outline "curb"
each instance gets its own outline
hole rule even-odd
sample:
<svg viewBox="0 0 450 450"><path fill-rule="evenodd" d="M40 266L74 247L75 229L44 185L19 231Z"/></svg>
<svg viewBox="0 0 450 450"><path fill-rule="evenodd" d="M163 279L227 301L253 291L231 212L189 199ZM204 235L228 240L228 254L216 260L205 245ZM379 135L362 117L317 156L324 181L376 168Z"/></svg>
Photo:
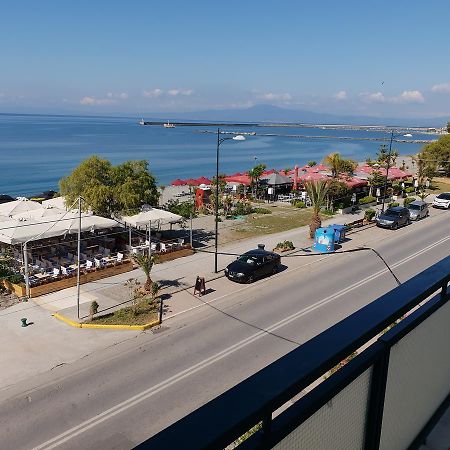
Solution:
<svg viewBox="0 0 450 450"><path fill-rule="evenodd" d="M75 322L59 313L53 313L52 316L68 325L76 328L97 329L103 329L126 330L132 330L143 331L148 329L156 325L159 325L159 321L155 321L142 325L119 325L121 324L114 325L96 324Z"/></svg>

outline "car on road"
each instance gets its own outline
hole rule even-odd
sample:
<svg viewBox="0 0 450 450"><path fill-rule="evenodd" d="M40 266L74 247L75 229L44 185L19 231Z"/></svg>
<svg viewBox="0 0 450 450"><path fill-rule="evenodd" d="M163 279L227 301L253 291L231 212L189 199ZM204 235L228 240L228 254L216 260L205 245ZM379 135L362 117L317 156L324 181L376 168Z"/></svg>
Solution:
<svg viewBox="0 0 450 450"><path fill-rule="evenodd" d="M257 279L271 274L275 274L278 271L281 259L279 254L265 250L261 248L249 251L240 256L226 267L225 272L226 277L231 280L242 283L251 283Z"/></svg>
<svg viewBox="0 0 450 450"><path fill-rule="evenodd" d="M409 224L411 221L410 217L410 213L408 209L404 207L397 206L388 208L385 212L380 214L376 219L376 223L378 227L389 228L395 230L402 226Z"/></svg>
<svg viewBox="0 0 450 450"><path fill-rule="evenodd" d="M450 192L445 192L436 196L432 204L433 207L438 208L450 209Z"/></svg>
<svg viewBox="0 0 450 450"><path fill-rule="evenodd" d="M413 220L418 220L426 217L429 215L429 211L428 204L425 202L420 200L416 200L408 204L407 208L409 209L410 215L410 219Z"/></svg>

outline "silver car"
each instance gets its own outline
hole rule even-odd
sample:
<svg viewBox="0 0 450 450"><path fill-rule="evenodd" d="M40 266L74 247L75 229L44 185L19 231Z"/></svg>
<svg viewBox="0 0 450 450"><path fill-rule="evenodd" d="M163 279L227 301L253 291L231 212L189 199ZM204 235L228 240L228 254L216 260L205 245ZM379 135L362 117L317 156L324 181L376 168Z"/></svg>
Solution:
<svg viewBox="0 0 450 450"><path fill-rule="evenodd" d="M407 206L409 210L410 214L410 219L413 220L418 220L426 217L429 215L429 211L428 204L425 202L420 200L416 200L412 202Z"/></svg>

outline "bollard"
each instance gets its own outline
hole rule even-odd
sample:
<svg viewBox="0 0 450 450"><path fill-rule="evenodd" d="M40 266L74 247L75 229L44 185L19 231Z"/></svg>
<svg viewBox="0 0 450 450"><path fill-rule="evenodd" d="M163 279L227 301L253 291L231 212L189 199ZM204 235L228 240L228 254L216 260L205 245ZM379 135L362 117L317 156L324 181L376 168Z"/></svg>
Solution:
<svg viewBox="0 0 450 450"><path fill-rule="evenodd" d="M27 322L27 318L23 318L21 319L22 325L20 326L24 327L27 327L28 326Z"/></svg>

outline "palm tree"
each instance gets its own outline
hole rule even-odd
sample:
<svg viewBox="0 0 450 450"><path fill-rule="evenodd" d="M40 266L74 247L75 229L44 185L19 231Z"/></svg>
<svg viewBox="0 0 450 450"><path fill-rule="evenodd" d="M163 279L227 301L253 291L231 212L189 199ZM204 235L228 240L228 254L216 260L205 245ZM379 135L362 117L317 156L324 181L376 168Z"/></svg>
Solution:
<svg viewBox="0 0 450 450"><path fill-rule="evenodd" d="M257 165L253 168L247 173L249 177L254 188L255 195L254 195L256 198L256 195L258 187L258 182L266 168L266 164L261 164Z"/></svg>
<svg viewBox="0 0 450 450"><path fill-rule="evenodd" d="M152 286L153 282L150 276L152 268L155 262L155 256L147 254L137 254L133 255L133 259L136 263L143 271L146 277L146 281L144 287L146 291L151 291Z"/></svg>
<svg viewBox="0 0 450 450"><path fill-rule="evenodd" d="M325 202L326 196L328 192L329 188L329 184L327 180L320 180L313 182L306 182L306 188L307 192L312 204L313 211L310 224L310 238L314 238L316 230L321 227L320 209Z"/></svg>
<svg viewBox="0 0 450 450"><path fill-rule="evenodd" d="M342 158L338 152L335 152L328 155L324 158L323 163L331 168L332 176L333 178L337 178L337 177L340 172L342 162Z"/></svg>

